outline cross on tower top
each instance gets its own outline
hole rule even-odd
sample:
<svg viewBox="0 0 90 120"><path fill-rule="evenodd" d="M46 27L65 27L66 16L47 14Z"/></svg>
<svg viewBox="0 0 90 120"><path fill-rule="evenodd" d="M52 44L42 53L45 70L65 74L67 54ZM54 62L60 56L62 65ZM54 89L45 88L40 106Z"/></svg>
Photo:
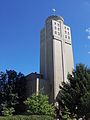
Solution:
<svg viewBox="0 0 90 120"><path fill-rule="evenodd" d="M53 13L54 16L56 13L56 9L52 9Z"/></svg>

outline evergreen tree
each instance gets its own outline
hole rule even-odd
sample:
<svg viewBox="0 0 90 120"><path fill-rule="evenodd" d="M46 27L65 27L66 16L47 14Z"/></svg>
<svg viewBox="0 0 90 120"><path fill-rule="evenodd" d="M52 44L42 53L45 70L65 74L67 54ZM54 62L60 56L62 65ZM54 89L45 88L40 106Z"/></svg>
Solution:
<svg viewBox="0 0 90 120"><path fill-rule="evenodd" d="M61 87L60 85L60 90L57 97L57 101L59 102L60 108L65 109L65 105L66 106L71 114L71 116L76 116L77 119L82 117L82 118L86 117L84 118L89 118L90 116L89 117L90 113L90 69L85 66L86 65L80 64L76 66L76 70L73 71L72 75L69 74L68 76L68 80L69 80L67 83L63 82Z"/></svg>

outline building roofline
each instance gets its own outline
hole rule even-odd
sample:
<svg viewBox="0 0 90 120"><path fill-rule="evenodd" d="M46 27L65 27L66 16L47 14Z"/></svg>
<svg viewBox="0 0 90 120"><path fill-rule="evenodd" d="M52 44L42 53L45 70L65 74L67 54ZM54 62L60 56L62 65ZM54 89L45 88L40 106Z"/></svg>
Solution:
<svg viewBox="0 0 90 120"><path fill-rule="evenodd" d="M51 19L56 20L62 20L64 23L64 21L63 17L55 15L51 15L53 16L49 16L46 20L47 21Z"/></svg>

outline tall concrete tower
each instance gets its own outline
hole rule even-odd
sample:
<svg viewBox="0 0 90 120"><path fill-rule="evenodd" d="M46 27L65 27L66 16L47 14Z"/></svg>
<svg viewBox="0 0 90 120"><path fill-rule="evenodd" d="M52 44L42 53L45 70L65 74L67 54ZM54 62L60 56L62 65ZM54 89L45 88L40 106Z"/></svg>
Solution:
<svg viewBox="0 0 90 120"><path fill-rule="evenodd" d="M59 84L60 86L63 81L67 81L67 77L68 73L72 73L72 71L74 67L73 56L72 47L71 36L71 32L70 27L64 24L64 19L62 17L53 15L54 16L51 16L46 19L44 28L41 30L40 39L40 73L43 74L45 80L45 84L44 89L45 89L45 93L49 95L50 100L52 103L55 99L60 89L59 88Z"/></svg>

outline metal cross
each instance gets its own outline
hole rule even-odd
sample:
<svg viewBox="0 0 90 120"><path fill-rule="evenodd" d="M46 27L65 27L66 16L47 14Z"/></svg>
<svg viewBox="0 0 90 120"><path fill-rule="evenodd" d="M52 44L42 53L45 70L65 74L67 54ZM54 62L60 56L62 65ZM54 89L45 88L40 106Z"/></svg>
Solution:
<svg viewBox="0 0 90 120"><path fill-rule="evenodd" d="M54 16L56 13L56 9L52 9L53 13Z"/></svg>

